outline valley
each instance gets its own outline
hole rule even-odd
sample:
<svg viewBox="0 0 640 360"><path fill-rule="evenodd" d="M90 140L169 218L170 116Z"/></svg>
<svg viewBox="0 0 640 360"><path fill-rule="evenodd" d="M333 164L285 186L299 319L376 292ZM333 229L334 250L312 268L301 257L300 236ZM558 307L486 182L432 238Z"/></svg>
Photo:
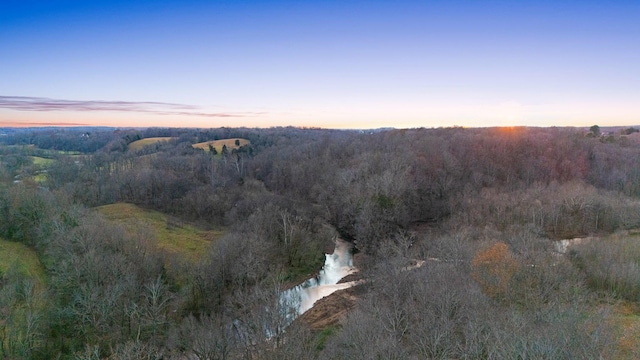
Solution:
<svg viewBox="0 0 640 360"><path fill-rule="evenodd" d="M365 131L286 128L260 129L236 128L204 129L27 129L9 132L0 139L0 325L0 356L13 358L110 359L225 359L518 358L637 358L640 297L640 138L637 132L602 129L601 136L581 128L450 128Z"/></svg>

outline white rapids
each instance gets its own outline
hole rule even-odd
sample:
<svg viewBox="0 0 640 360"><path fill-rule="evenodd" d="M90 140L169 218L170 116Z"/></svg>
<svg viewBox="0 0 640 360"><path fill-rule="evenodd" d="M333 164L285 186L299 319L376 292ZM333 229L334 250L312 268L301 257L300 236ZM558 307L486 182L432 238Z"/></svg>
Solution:
<svg viewBox="0 0 640 360"><path fill-rule="evenodd" d="M357 282L356 281L338 284L341 279L356 271L353 265L351 250L352 245L345 241L340 239L336 239L334 251L332 254L325 254L325 262L323 268L316 277L309 279L297 286L283 292L280 297L280 303L289 315L287 316L291 321L308 310L314 305L316 301L331 294L336 291L354 286Z"/></svg>

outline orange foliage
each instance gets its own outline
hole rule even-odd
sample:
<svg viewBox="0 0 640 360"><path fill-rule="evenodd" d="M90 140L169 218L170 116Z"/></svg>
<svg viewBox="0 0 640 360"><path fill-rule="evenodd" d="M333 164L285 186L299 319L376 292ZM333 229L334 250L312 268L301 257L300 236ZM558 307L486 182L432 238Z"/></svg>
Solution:
<svg viewBox="0 0 640 360"><path fill-rule="evenodd" d="M479 283L482 288L484 293L495 298L503 295L507 288L509 281L517 269L517 264L505 243L497 242L488 248L478 252L472 261L472 277Z"/></svg>

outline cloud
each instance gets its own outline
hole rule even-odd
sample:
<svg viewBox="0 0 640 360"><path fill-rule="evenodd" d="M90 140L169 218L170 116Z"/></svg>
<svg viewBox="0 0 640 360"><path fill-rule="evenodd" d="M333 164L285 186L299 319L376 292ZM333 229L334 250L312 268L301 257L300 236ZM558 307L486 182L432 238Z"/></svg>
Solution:
<svg viewBox="0 0 640 360"><path fill-rule="evenodd" d="M0 121L0 128L5 127L41 127L48 126L46 127L53 126L91 126L91 124L83 123L58 122L26 122L4 121Z"/></svg>
<svg viewBox="0 0 640 360"><path fill-rule="evenodd" d="M264 114L260 112L205 112L196 106L181 104L158 102L140 102L118 101L94 101L68 100L34 97L10 96L0 96L0 108L21 111L49 112L58 111L96 112L107 111L126 112L147 113L159 115L189 116L204 117L243 117L258 116Z"/></svg>

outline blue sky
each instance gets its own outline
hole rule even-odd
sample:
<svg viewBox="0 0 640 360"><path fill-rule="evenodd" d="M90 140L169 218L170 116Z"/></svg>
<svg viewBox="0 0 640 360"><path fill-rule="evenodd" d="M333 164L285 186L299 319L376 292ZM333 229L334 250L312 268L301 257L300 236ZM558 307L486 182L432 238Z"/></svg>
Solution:
<svg viewBox="0 0 640 360"><path fill-rule="evenodd" d="M640 1L309 1L61 1L1 0L0 5L0 126L20 126L45 124L135 126L308 126L347 128L531 125L538 126L640 125Z"/></svg>

